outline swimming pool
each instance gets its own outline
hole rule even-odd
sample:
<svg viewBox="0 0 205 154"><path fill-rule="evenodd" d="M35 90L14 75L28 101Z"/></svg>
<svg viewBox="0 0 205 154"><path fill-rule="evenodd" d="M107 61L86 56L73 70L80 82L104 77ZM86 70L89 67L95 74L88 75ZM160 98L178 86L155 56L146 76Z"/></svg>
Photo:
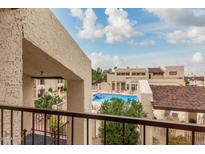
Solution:
<svg viewBox="0 0 205 154"><path fill-rule="evenodd" d="M102 97L98 98L94 97L92 100L92 103L96 103L103 102L107 100L109 101L111 98L120 98L124 100L124 101L128 101L128 99L133 100L137 100L138 99L137 96L128 95L118 94L110 94L100 93L96 93L98 94Z"/></svg>

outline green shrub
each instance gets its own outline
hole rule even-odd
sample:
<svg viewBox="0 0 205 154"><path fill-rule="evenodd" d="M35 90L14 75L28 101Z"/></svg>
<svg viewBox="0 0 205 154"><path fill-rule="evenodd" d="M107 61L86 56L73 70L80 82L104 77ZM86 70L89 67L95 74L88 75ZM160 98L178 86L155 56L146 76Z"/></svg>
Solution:
<svg viewBox="0 0 205 154"><path fill-rule="evenodd" d="M134 117L144 117L147 115L143 112L143 108L142 106L139 102L132 100L128 100L126 103L124 100L117 98L113 98L110 102L108 101L103 102L100 108L100 113L103 114L116 115ZM109 144L116 144L118 145L123 144L123 125L122 123L112 122L107 121L106 126L106 143ZM139 143L139 132L137 131L138 125L130 124L125 124L125 131L124 144L130 145ZM102 144L104 141L104 125L102 122L99 128L99 136L101 140Z"/></svg>
<svg viewBox="0 0 205 154"><path fill-rule="evenodd" d="M47 90L51 93L54 91L52 90L54 89L50 88Z"/></svg>
<svg viewBox="0 0 205 154"><path fill-rule="evenodd" d="M178 136L170 135L169 138L169 144L172 145L191 145L191 141L186 141L186 138L184 136L180 135Z"/></svg>
<svg viewBox="0 0 205 154"><path fill-rule="evenodd" d="M36 108L43 108L52 109L52 106L60 103L63 102L63 99L58 96L53 96L50 94L46 94L44 95L34 102Z"/></svg>
<svg viewBox="0 0 205 154"><path fill-rule="evenodd" d="M49 119L49 130L53 132L57 132L58 130L58 117L54 115L52 115ZM59 132L62 133L63 131L63 126L62 128L63 122L62 117L60 117L59 120L59 129L60 127Z"/></svg>
<svg viewBox="0 0 205 154"><path fill-rule="evenodd" d="M67 86L63 86L65 87L62 87L60 91L63 92L67 92L68 91L68 87Z"/></svg>

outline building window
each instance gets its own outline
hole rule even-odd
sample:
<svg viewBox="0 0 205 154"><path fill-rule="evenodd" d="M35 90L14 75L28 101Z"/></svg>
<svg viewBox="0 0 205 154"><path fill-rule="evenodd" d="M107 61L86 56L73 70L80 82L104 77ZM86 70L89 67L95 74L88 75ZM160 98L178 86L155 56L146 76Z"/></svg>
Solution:
<svg viewBox="0 0 205 154"><path fill-rule="evenodd" d="M45 84L45 80L44 79L40 79L40 85L44 85Z"/></svg>
<svg viewBox="0 0 205 154"><path fill-rule="evenodd" d="M132 92L133 91L136 90L135 84L132 84L131 87Z"/></svg>
<svg viewBox="0 0 205 154"><path fill-rule="evenodd" d="M177 72L175 71L171 71L170 70L169 75L177 75Z"/></svg>
<svg viewBox="0 0 205 154"><path fill-rule="evenodd" d="M136 76L137 73L136 72L132 72L132 76Z"/></svg>
<svg viewBox="0 0 205 154"><path fill-rule="evenodd" d="M129 84L127 84L127 90L129 90Z"/></svg>
<svg viewBox="0 0 205 154"><path fill-rule="evenodd" d="M45 89L40 89L38 95L38 97L40 97L44 95L45 91Z"/></svg>
<svg viewBox="0 0 205 154"><path fill-rule="evenodd" d="M155 73L152 74L154 75L163 75L163 73L159 72Z"/></svg>
<svg viewBox="0 0 205 154"><path fill-rule="evenodd" d="M60 91L62 92L63 91L63 87L60 87Z"/></svg>
<svg viewBox="0 0 205 154"><path fill-rule="evenodd" d="M121 90L125 90L125 83L121 83Z"/></svg>
<svg viewBox="0 0 205 154"><path fill-rule="evenodd" d="M112 90L115 90L115 83L112 83Z"/></svg>
<svg viewBox="0 0 205 154"><path fill-rule="evenodd" d="M132 75L135 76L141 76L142 75L143 76L147 73L143 72L132 72Z"/></svg>
<svg viewBox="0 0 205 154"><path fill-rule="evenodd" d="M62 78L61 80L58 80L58 83L63 83L63 82Z"/></svg>
<svg viewBox="0 0 205 154"><path fill-rule="evenodd" d="M128 72L118 72L117 75L120 76L129 76L131 74Z"/></svg>

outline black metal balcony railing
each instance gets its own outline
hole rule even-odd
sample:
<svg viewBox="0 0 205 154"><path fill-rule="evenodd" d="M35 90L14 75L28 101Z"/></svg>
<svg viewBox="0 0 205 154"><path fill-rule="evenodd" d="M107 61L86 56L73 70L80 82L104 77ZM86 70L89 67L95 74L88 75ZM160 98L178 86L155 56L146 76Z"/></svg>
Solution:
<svg viewBox="0 0 205 154"><path fill-rule="evenodd" d="M17 116L14 117L14 113L18 113L19 119L21 141L20 144L45 144L43 145L50 144L68 144L68 142L64 142L67 140L67 136L69 133L71 140L69 144L74 145L74 131L75 131L74 127L75 119L84 119L86 122L86 128L87 144L89 144L89 128L89 124L90 120L99 120L103 121L104 125L104 143L105 145L107 140L106 129L106 122L118 122L122 124L122 134L125 135L125 124L135 124L143 126L142 140L142 144L146 144L146 127L149 126L156 127L165 128L166 136L166 144L169 144L169 129L177 129L191 132L191 143L195 145L195 133L200 132L205 132L205 126L203 125L183 123L169 121L151 120L143 118L136 118L120 116L107 115L87 113L70 112L66 111L49 110L32 108L28 107L10 106L0 105L1 117L0 122L0 131L1 145L6 144L16 144L13 142L14 128L13 130L14 124L14 120ZM25 114L29 113L31 116L31 127L30 132L24 128L24 124ZM10 136L11 138L10 143L5 142L4 138L5 132L4 134L5 129L10 132ZM69 129L61 129L68 126L70 123L70 132L65 132ZM54 120L47 121L52 117L53 115ZM36 142L40 140L42 141L40 143ZM10 128L10 130L7 129ZM41 138L38 137L41 136ZM124 141L124 135L123 138Z"/></svg>

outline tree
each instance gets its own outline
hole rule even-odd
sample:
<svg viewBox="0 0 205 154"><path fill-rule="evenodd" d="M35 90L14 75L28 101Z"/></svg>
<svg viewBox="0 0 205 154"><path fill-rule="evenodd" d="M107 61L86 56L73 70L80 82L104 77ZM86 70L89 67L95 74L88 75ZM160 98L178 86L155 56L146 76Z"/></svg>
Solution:
<svg viewBox="0 0 205 154"><path fill-rule="evenodd" d="M95 84L100 83L104 81L106 81L106 74L104 74L102 69L100 68L95 69L97 70L92 69L92 84Z"/></svg>
<svg viewBox="0 0 205 154"><path fill-rule="evenodd" d="M108 101L103 102L99 110L101 114L118 115L122 116L139 117L146 117L146 113L144 111L143 113L143 108L141 104L135 100L129 100L126 102L122 99L117 98L113 98L110 102ZM109 120L106 124L106 143L109 144L116 144L118 145L123 144L123 124L121 123L113 122L109 122ZM124 144L130 145L139 143L139 138L138 125L130 124L125 124L125 131ZM104 125L102 122L99 128L99 136L101 140L102 144L104 141Z"/></svg>
<svg viewBox="0 0 205 154"><path fill-rule="evenodd" d="M44 95L34 102L36 108L43 108L52 109L52 106L60 103L63 102L63 99L58 96L53 95L49 94L46 94Z"/></svg>

